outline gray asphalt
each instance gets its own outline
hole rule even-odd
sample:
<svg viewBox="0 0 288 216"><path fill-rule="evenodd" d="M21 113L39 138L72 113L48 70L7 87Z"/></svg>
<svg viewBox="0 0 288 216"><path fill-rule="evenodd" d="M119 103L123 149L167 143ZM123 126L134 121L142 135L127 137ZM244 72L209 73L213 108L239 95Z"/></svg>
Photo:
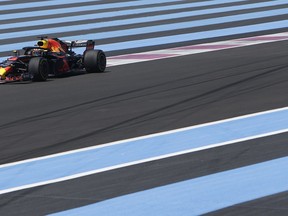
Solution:
<svg viewBox="0 0 288 216"><path fill-rule="evenodd" d="M248 215L246 216L264 215L262 216L269 215L286 216L288 212L287 208L288 204L288 192L284 192L282 193L270 196L260 199L245 203L237 205L232 207L207 214L207 216L228 215Z"/></svg>
<svg viewBox="0 0 288 216"><path fill-rule="evenodd" d="M88 74L68 77L60 79L52 79L45 83L13 84L1 86L1 93L8 96L1 99L0 113L6 113L1 117L0 132L3 141L0 159L1 164L15 161L113 141L212 121L287 106L287 77L287 55L286 42L278 42L267 45L263 45L202 54L109 68L105 74Z"/></svg>
<svg viewBox="0 0 288 216"><path fill-rule="evenodd" d="M288 102L286 92L288 92L286 49L287 41L188 56L125 66L111 67L105 74L87 74L59 79L53 79L45 83L15 84L2 86L2 90L14 95L14 99L2 98L15 115L2 117L1 134L8 142L1 152L2 163L33 157L96 144L198 124L266 110L287 106ZM287 133L280 135L238 144L233 147L225 147L127 168L104 173L75 180L17 192L2 196L0 200L2 212L16 215L20 211L22 215L41 215L90 204L113 197L217 172L260 162L288 155ZM273 205L265 199L252 202L255 210L264 212L268 202L269 213L287 213L287 208L281 207L285 193L276 198L271 197ZM249 203L223 210L218 213L238 214L251 211Z"/></svg>

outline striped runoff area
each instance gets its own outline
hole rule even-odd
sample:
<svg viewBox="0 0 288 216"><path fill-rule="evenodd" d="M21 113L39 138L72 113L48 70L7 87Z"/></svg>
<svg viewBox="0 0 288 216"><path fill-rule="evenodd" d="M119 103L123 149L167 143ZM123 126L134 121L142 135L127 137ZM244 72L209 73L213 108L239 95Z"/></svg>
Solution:
<svg viewBox="0 0 288 216"><path fill-rule="evenodd" d="M35 1L0 0L0 59L6 58L12 50L19 50L23 47L34 45L37 36L46 35L66 40L87 39L95 40L98 48L104 50L109 55L108 66L113 66L207 52L286 40L288 39L288 0L206 0L202 1L188 0L126 0L122 1L106 0L57 0ZM268 111L206 124L133 139L120 141L99 146L83 149L7 164L0 165L0 197L6 198L11 195L13 200L23 191L36 190L42 187L55 185L89 177L94 175L131 167L142 164L223 146L241 145L238 143L288 133L288 107L280 109ZM157 187L102 201L89 200L90 204L75 204L73 208L63 209L55 215L93 215L95 211L100 215L116 215L121 211L123 215L164 215L197 215L207 213L241 203L287 191L287 156L251 165ZM224 194L226 202L217 202L216 198ZM83 48L76 51L82 52Z"/></svg>
<svg viewBox="0 0 288 216"><path fill-rule="evenodd" d="M121 215L136 215L140 216L153 215L200 215L247 201L282 192L288 190L288 182L287 184L288 174L287 170L288 156L282 158L273 160L232 170L218 173L156 188L104 201L97 204L93 204L86 206L50 215L52 216L91 215L96 212L101 215L114 216L121 212ZM226 201L219 202L219 197Z"/></svg>
<svg viewBox="0 0 288 216"><path fill-rule="evenodd" d="M45 2L38 1L14 4L18 1L6 1L1 3L0 28L0 59L9 55L11 50L16 50L26 46L34 45L37 36L44 35L61 38L66 40L87 39L92 39L96 40L97 47L107 52L114 51L122 52L132 49L143 49L154 50L161 45L171 46L178 43L195 43L199 40L218 38L230 36L237 37L237 35L252 33L256 34L263 31L272 30L280 31L288 27L287 21L288 5L286 0L261 1L237 0L213 0L201 1L177 0L146 0L113 2L88 0L82 1L56 1L50 0ZM274 20L268 22L268 18Z"/></svg>

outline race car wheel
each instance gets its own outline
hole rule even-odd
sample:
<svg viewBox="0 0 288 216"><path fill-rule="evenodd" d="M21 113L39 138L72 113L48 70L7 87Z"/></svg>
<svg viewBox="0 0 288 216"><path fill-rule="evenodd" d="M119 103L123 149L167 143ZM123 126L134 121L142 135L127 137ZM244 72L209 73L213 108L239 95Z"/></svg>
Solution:
<svg viewBox="0 0 288 216"><path fill-rule="evenodd" d="M40 57L33 57L29 62L28 68L28 72L31 74L33 82L34 81L46 81L48 77L49 65L47 59Z"/></svg>
<svg viewBox="0 0 288 216"><path fill-rule="evenodd" d="M105 53L101 50L89 50L85 52L84 57L84 64L85 70L89 73L94 73L92 72L100 73L105 71L106 65L106 57Z"/></svg>

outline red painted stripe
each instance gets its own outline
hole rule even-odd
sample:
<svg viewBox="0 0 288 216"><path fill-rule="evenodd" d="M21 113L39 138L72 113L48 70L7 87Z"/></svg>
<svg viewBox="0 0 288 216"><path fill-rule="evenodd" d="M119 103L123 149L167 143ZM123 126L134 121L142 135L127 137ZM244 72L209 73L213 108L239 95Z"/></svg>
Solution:
<svg viewBox="0 0 288 216"><path fill-rule="evenodd" d="M140 54L130 54L122 56L115 56L108 59L152 59L163 58L177 56L174 54L153 54L149 53L145 54L144 53Z"/></svg>
<svg viewBox="0 0 288 216"><path fill-rule="evenodd" d="M286 36L261 36L257 37L245 38L241 39L241 41L259 41L266 40L270 41L268 40L274 41L286 39L288 39L288 37Z"/></svg>
<svg viewBox="0 0 288 216"><path fill-rule="evenodd" d="M219 45L214 44L216 45L212 45L206 44L208 45L202 44L204 45L196 45L181 47L177 48L173 48L173 50L183 50L198 49L222 49L235 47L238 45L228 45L222 44L224 45L220 44L222 45L219 44Z"/></svg>

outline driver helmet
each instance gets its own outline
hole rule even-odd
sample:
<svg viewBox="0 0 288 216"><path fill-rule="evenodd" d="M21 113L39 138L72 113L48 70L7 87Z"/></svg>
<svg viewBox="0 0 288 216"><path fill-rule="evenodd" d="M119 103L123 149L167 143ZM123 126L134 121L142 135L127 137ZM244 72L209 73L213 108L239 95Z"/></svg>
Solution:
<svg viewBox="0 0 288 216"><path fill-rule="evenodd" d="M39 40L37 43L37 44L40 48L47 49L48 49L48 46L49 44L47 40Z"/></svg>

